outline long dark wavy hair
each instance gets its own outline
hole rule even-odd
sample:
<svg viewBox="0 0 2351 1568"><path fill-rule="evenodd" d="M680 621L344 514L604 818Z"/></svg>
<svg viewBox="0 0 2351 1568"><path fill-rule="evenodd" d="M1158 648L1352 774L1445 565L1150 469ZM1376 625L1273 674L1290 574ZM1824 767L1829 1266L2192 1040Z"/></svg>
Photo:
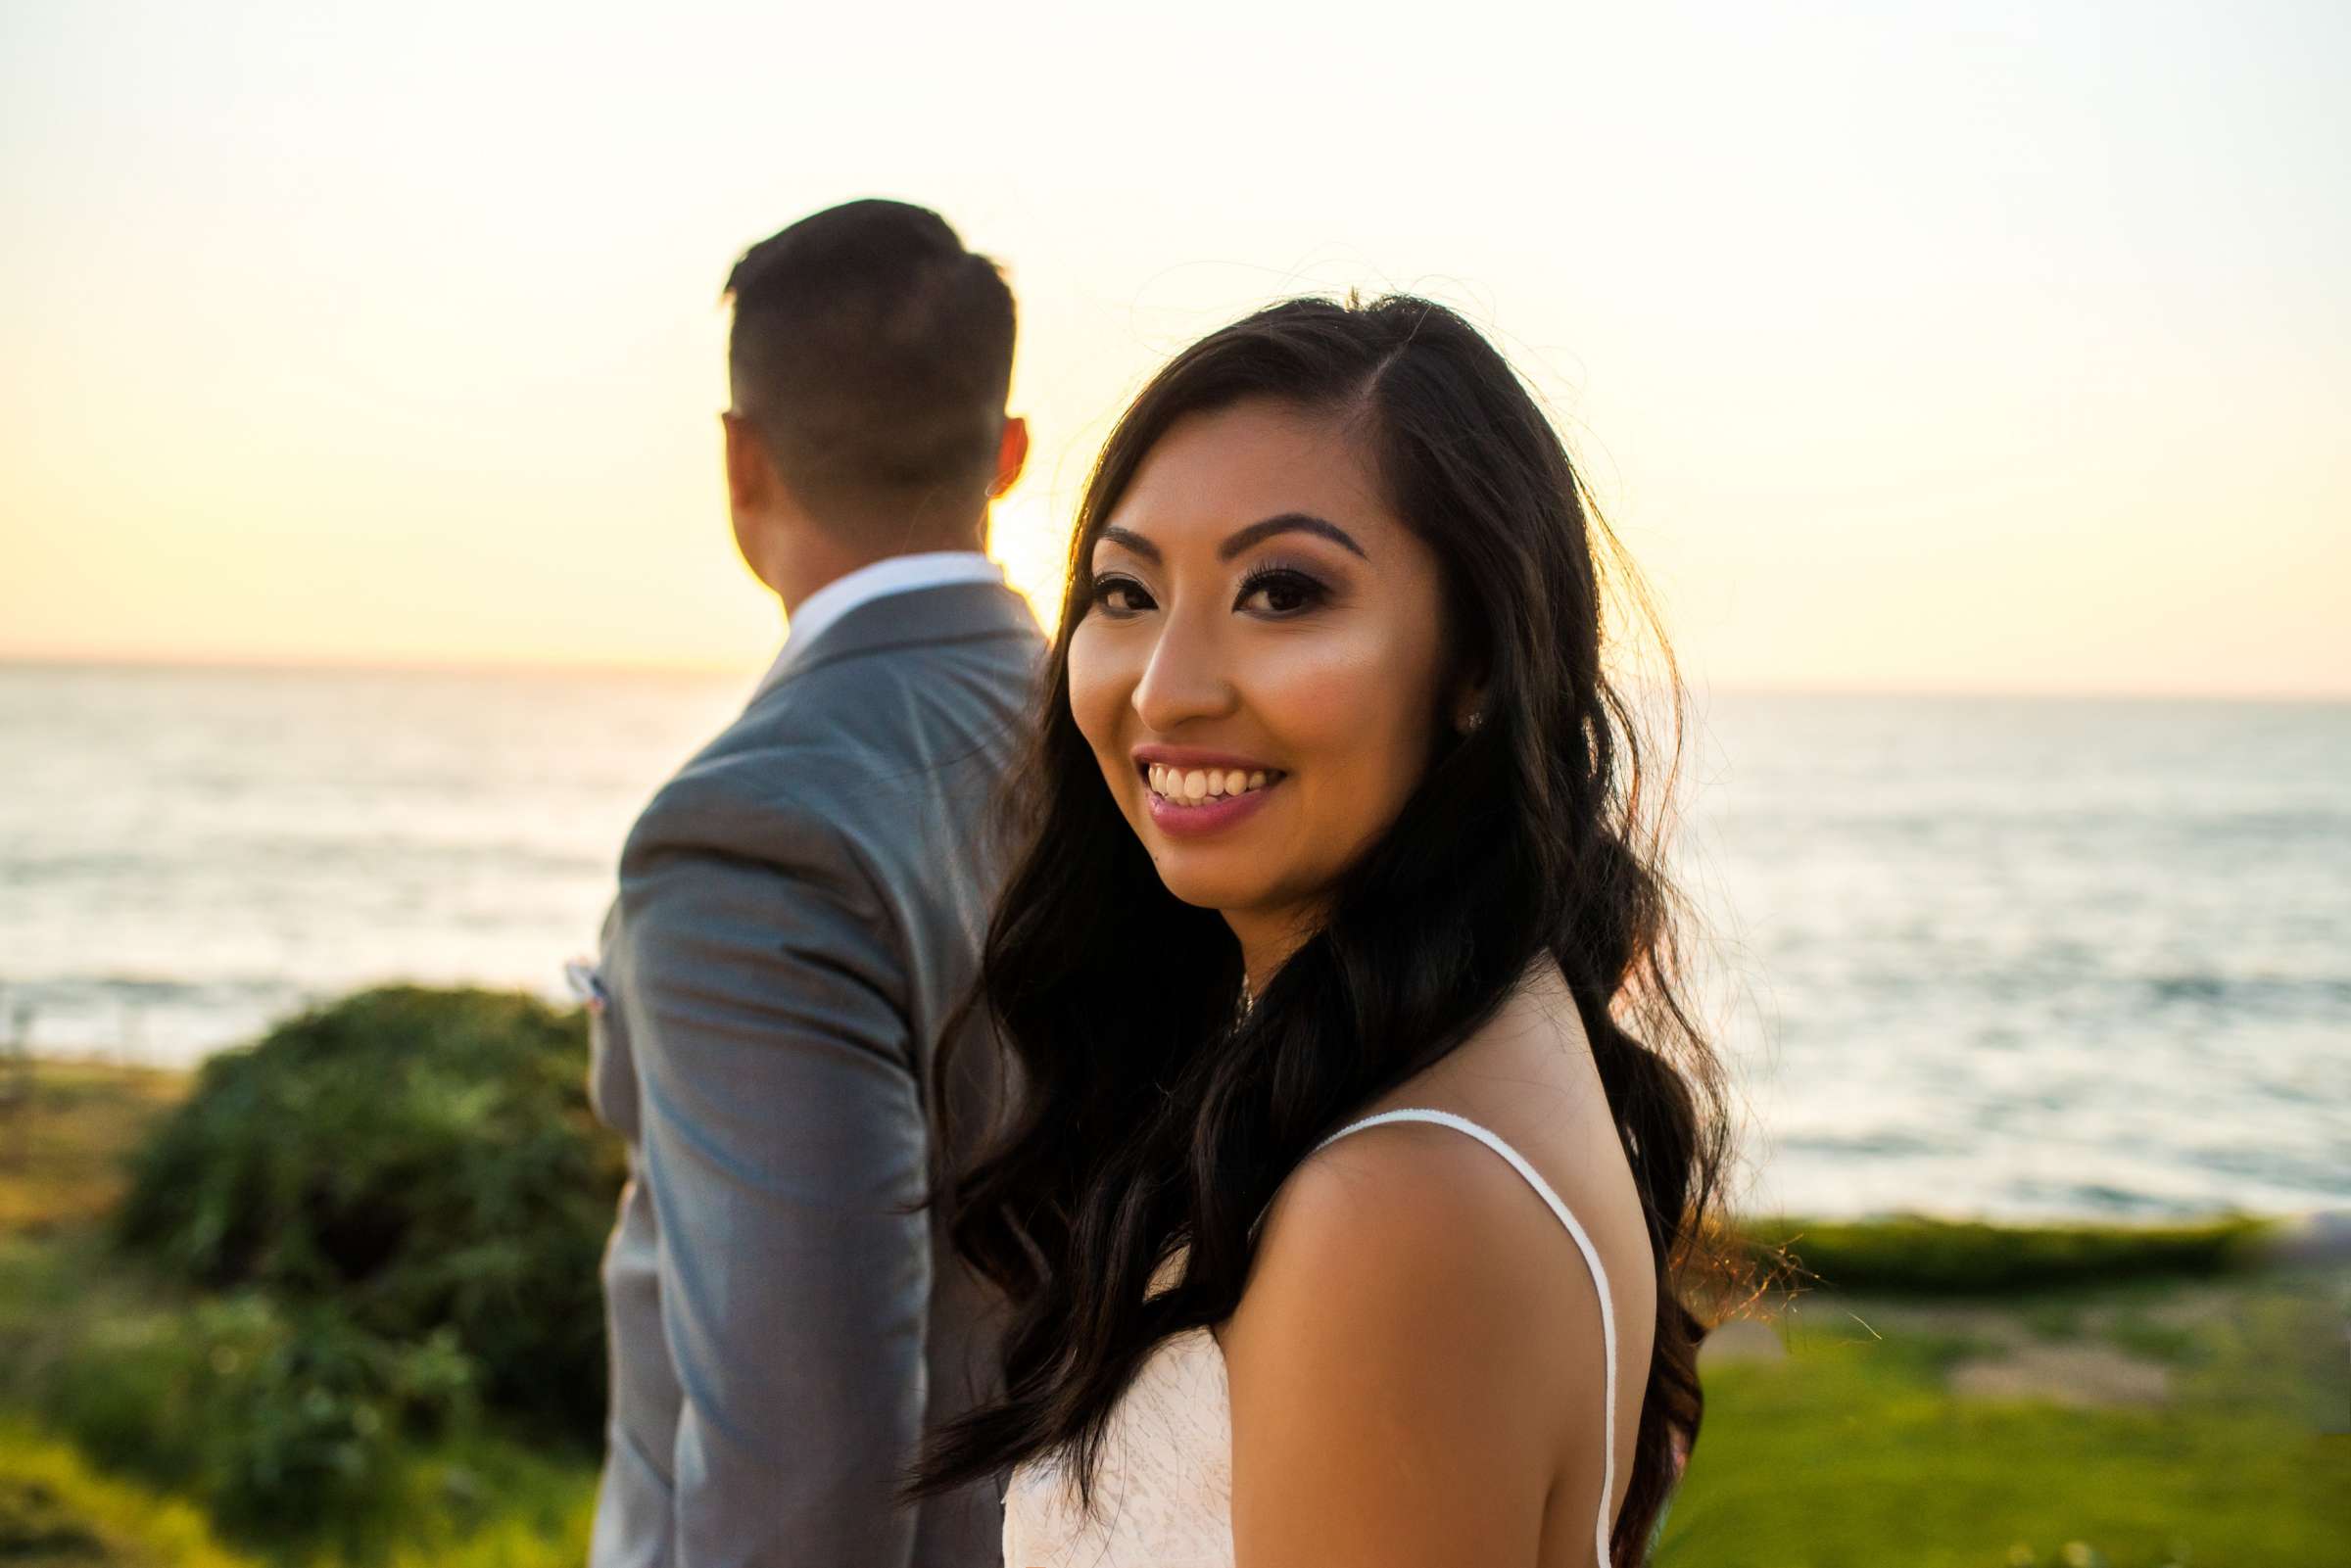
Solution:
<svg viewBox="0 0 2351 1568"><path fill-rule="evenodd" d="M1703 1276L1737 1272L1717 1210L1730 1146L1722 1069L1679 989L1676 934L1686 916L1661 867L1660 826L1672 770L1649 759L1636 708L1603 671L1605 556L1626 571L1550 421L1501 354L1453 310L1415 297L1288 300L1213 333L1179 355L1147 384L1111 433L1081 499L1062 618L1036 695L1031 749L996 813L1010 868L965 1007L985 1006L1007 1057L1008 1110L959 1168L937 1171L930 1201L963 1258L1006 1295L1001 1393L934 1430L901 1488L906 1499L989 1477L1053 1450L1071 1457L1088 1504L1108 1412L1149 1352L1172 1333L1223 1321L1237 1307L1251 1257L1251 1224L1299 1159L1365 1105L1450 1053L1492 1016L1545 952L1571 987L1644 1208L1657 1269L1657 1316L1633 1470L1610 1550L1615 1565L1639 1564L1695 1441L1703 1404L1696 1368ZM1392 505L1441 561L1453 671L1484 677L1486 723L1464 736L1434 714L1434 754L1393 824L1331 889L1326 918L1241 1011L1242 954L1220 913L1176 899L1127 822L1070 712L1069 639L1090 602L1086 566L1095 537L1153 447L1179 416L1262 396L1347 418L1371 454ZM1189 1245L1179 1281L1147 1300L1146 1287L1174 1250ZM1678 723L1681 688L1666 654L1664 683Z"/></svg>

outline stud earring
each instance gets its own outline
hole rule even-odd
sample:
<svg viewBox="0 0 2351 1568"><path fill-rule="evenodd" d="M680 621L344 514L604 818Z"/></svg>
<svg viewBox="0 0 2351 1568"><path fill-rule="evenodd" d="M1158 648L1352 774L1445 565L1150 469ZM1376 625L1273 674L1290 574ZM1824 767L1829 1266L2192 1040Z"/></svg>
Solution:
<svg viewBox="0 0 2351 1568"><path fill-rule="evenodd" d="M1471 733L1481 728L1485 720L1485 713L1482 707L1470 712L1463 722L1462 727L1464 733Z"/></svg>

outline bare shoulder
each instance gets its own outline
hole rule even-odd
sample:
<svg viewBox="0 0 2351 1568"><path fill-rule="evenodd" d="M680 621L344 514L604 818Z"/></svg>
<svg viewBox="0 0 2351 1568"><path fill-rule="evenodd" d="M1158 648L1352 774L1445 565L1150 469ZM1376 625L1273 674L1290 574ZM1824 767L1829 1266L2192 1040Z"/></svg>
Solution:
<svg viewBox="0 0 2351 1568"><path fill-rule="evenodd" d="M1222 1329L1232 1407L1235 1538L1241 1559L1253 1563L1463 1564L1535 1560L1547 1498L1562 1461L1564 1412L1597 1402L1597 1367L1584 1348L1601 1343L1598 1294L1566 1272L1583 1269L1558 1223L1520 1176L1490 1149L1449 1127L1410 1121L1363 1129L1313 1155L1289 1177L1269 1212L1241 1306Z"/></svg>
<svg viewBox="0 0 2351 1568"><path fill-rule="evenodd" d="M1603 1288L1611 1302L1620 1367L1646 1365L1655 1284L1642 1206L1573 1005L1538 982L1471 1042L1365 1112L1415 1106L1450 1112L1499 1137L1559 1199L1605 1263L1605 1285L1544 1198L1507 1157L1463 1129L1414 1117L1358 1129L1306 1157L1270 1205L1240 1307L1221 1329L1233 1411L1234 1531L1242 1561L1273 1565L1340 1560L1363 1564L1536 1561L1548 1504L1600 1496L1607 1456ZM1641 1400L1641 1379L1626 1376L1615 1409L1620 1482Z"/></svg>
<svg viewBox="0 0 2351 1568"><path fill-rule="evenodd" d="M1542 1265L1543 1255L1563 1243L1557 1224L1521 1176L1490 1148L1451 1127L1412 1119L1359 1130L1307 1157L1283 1183L1267 1212L1247 1289L1227 1334L1242 1339L1257 1318L1272 1319L1294 1294L1331 1317L1337 1301L1350 1304L1334 1326L1378 1330L1378 1313L1400 1314L1397 1325L1418 1334L1475 1325L1483 1338L1528 1315L1515 1309L1536 1306L1556 1272Z"/></svg>
<svg viewBox="0 0 2351 1568"><path fill-rule="evenodd" d="M1559 1336L1561 1281L1587 1277L1584 1264L1548 1205L1511 1160L1483 1140L1455 1126L1415 1118L1361 1128L1307 1156L1280 1186L1267 1212L1244 1296L1223 1337L1246 1339L1254 1322L1273 1319L1292 1297L1367 1333L1388 1325L1419 1333L1473 1326L1481 1345L1504 1348L1515 1333L1535 1342ZM1566 1293L1587 1303L1597 1327L1598 1300L1588 1288ZM1398 1315L1393 1326L1378 1321L1382 1312Z"/></svg>

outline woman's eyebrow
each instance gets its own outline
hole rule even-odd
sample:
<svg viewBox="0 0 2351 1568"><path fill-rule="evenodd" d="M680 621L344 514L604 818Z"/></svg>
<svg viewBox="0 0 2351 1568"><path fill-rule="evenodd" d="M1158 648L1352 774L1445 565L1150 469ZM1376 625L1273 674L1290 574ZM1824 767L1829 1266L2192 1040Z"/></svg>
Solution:
<svg viewBox="0 0 2351 1568"><path fill-rule="evenodd" d="M1161 562L1162 553L1156 545L1143 536L1116 525L1107 525L1097 535L1096 544L1109 543L1119 545L1155 563Z"/></svg>
<svg viewBox="0 0 2351 1568"><path fill-rule="evenodd" d="M1217 548L1218 559L1226 562L1248 547L1268 538L1290 531L1311 533L1329 539L1367 561L1367 553L1340 527L1320 517L1301 512L1286 512L1250 524L1232 533ZM1154 543L1140 534L1112 524L1101 531L1097 540L1115 543L1155 563L1162 561L1162 552Z"/></svg>
<svg viewBox="0 0 2351 1568"><path fill-rule="evenodd" d="M1220 561L1228 561L1243 550L1267 538L1285 532L1296 531L1312 533L1331 540L1367 561L1367 554L1349 534L1333 523L1315 515L1299 512L1286 512L1251 524L1230 535L1217 549Z"/></svg>

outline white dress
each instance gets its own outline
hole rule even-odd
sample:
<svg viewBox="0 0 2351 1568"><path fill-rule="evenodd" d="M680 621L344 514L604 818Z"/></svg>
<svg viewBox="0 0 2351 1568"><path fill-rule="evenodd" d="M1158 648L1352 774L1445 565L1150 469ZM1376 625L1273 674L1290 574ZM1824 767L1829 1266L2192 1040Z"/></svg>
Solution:
<svg viewBox="0 0 2351 1568"><path fill-rule="evenodd" d="M1155 1348L1110 1414L1090 1517L1080 1510L1077 1490L1056 1457L1016 1466L1004 1501L1003 1550L1006 1568L1235 1568L1231 1523L1231 1428L1225 1369L1220 1347L1206 1327L1174 1335ZM1550 1185L1514 1149L1485 1127L1450 1113L1419 1108L1389 1111L1350 1123L1315 1148L1366 1127L1403 1119L1436 1122L1477 1138L1508 1161L1546 1202L1579 1247L1599 1288L1605 1359L1604 1474L1595 1527L1595 1563L1608 1564L1609 1503L1613 1489L1616 1335L1607 1277L1600 1257L1583 1228ZM1179 1253L1161 1277L1181 1264Z"/></svg>

